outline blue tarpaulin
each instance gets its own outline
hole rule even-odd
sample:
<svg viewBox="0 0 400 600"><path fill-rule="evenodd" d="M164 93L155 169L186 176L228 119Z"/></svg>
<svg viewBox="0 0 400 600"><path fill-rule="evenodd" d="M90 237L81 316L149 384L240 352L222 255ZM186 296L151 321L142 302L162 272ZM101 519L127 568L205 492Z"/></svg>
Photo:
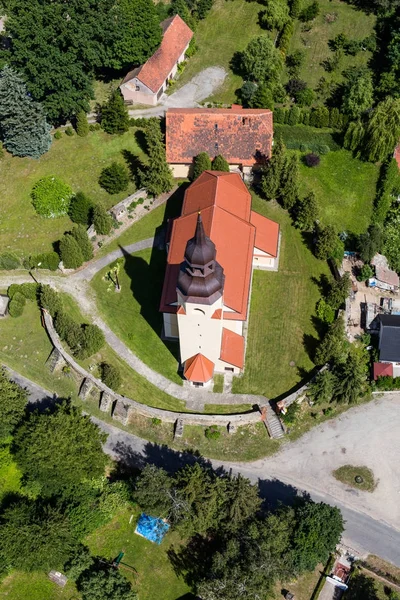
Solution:
<svg viewBox="0 0 400 600"><path fill-rule="evenodd" d="M139 518L135 531L138 534L144 537L150 541L155 543L160 544L163 538L167 532L170 526L165 521L160 518L153 517L142 513Z"/></svg>

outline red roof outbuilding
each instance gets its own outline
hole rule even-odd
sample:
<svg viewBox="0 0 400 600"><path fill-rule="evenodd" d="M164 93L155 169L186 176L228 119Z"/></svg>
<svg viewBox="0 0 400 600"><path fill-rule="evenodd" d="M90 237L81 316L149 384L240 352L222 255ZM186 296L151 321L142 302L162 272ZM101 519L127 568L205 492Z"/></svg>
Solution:
<svg viewBox="0 0 400 600"><path fill-rule="evenodd" d="M373 366L373 372L374 380L378 380L376 379L381 376L386 376L393 377L393 364L391 363L379 363L375 362Z"/></svg>
<svg viewBox="0 0 400 600"><path fill-rule="evenodd" d="M258 162L262 162L271 156L273 136L273 113L268 109L244 109L240 106L233 106L229 109L169 109L166 114L166 152L167 162L171 164L187 164L192 163L194 157L202 152L207 152L211 158L221 154L229 164L236 164L244 166L252 166Z"/></svg>
<svg viewBox="0 0 400 600"><path fill-rule="evenodd" d="M163 38L160 46L152 56L141 66L129 72L124 79L122 84L127 82L135 78L139 79L145 86L155 93L157 93L163 84L168 78L173 68L191 40L193 36L193 32L178 14L163 21L161 24L163 31Z"/></svg>

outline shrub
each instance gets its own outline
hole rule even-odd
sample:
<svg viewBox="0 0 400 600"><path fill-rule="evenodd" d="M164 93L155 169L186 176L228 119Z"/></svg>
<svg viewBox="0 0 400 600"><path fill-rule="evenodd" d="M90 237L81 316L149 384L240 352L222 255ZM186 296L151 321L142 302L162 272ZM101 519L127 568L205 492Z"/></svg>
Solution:
<svg viewBox="0 0 400 600"><path fill-rule="evenodd" d="M212 170L216 171L220 171L229 172L229 165L225 158L223 156L219 155L213 159L212 164Z"/></svg>
<svg viewBox="0 0 400 600"><path fill-rule="evenodd" d="M198 50L198 47L196 43L195 38L192 38L186 51L185 55L187 58L191 58Z"/></svg>
<svg viewBox="0 0 400 600"><path fill-rule="evenodd" d="M31 196L33 205L37 213L42 216L48 218L52 218L66 214L68 210L72 195L72 189L66 184L58 178L54 176L48 176L39 180L32 189Z"/></svg>
<svg viewBox="0 0 400 600"><path fill-rule="evenodd" d="M19 284L12 284L8 287L7 294L10 299L12 299L16 292L21 292L21 285Z"/></svg>
<svg viewBox="0 0 400 600"><path fill-rule="evenodd" d="M3 144L0 140L0 159L4 157L5 152L4 151Z"/></svg>
<svg viewBox="0 0 400 600"><path fill-rule="evenodd" d="M114 194L118 193L127 189L129 182L129 174L127 169L124 165L114 162L110 166L103 169L100 176L99 181L99 185L104 189L110 194Z"/></svg>
<svg viewBox="0 0 400 600"><path fill-rule="evenodd" d="M105 342L104 334L97 325L88 324L90 325L84 325L82 329L83 333L83 338L81 348L75 353L79 358L84 359L89 357L97 352L101 349Z"/></svg>
<svg viewBox="0 0 400 600"><path fill-rule="evenodd" d="M28 300L36 301L38 293L40 286L39 284L35 283L31 282L33 283L25 283L21 284L20 289L21 294Z"/></svg>
<svg viewBox="0 0 400 600"><path fill-rule="evenodd" d="M107 235L110 233L112 226L112 218L110 214L106 212L103 206L99 204L96 204L93 209L93 223L96 233L102 235Z"/></svg>
<svg viewBox="0 0 400 600"><path fill-rule="evenodd" d="M83 341L83 330L80 324L76 322L67 314L61 310L57 312L54 322L55 329L62 340L65 340L69 347L74 353L80 349Z"/></svg>
<svg viewBox="0 0 400 600"><path fill-rule="evenodd" d="M89 132L89 124L87 120L86 114L84 111L81 111L77 114L76 119L76 131L78 135L78 136L83 137L87 136Z"/></svg>
<svg viewBox="0 0 400 600"><path fill-rule="evenodd" d="M281 107L277 107L274 112L274 123L276 123L283 124L285 121L285 109Z"/></svg>
<svg viewBox="0 0 400 600"><path fill-rule="evenodd" d="M21 266L21 262L19 258L15 254L8 252L7 252L0 255L0 270L12 270L17 269Z"/></svg>
<svg viewBox="0 0 400 600"><path fill-rule="evenodd" d="M71 234L67 233L61 238L59 246L60 250L61 259L65 268L68 269L75 269L81 266L84 260L84 258L80 246L76 240Z"/></svg>
<svg viewBox="0 0 400 600"><path fill-rule="evenodd" d="M8 312L10 316L16 318L22 315L23 313L24 308L24 304L23 304L17 301L19 300L13 298L9 303L8 308Z"/></svg>
<svg viewBox="0 0 400 600"><path fill-rule="evenodd" d="M194 157L193 180L197 179L204 171L211 169L211 160L209 156L206 152L202 152Z"/></svg>
<svg viewBox="0 0 400 600"><path fill-rule="evenodd" d="M62 303L61 298L57 292L48 285L41 285L39 293L39 300L40 306L48 311L50 315L54 318L57 312L62 311Z"/></svg>
<svg viewBox="0 0 400 600"><path fill-rule="evenodd" d="M308 22L316 18L320 12L320 8L317 0L313 2L302 11L299 17L300 20L304 22Z"/></svg>
<svg viewBox="0 0 400 600"><path fill-rule="evenodd" d="M328 154L330 151L330 149L328 145L322 144L318 146L318 150L319 154L324 155Z"/></svg>
<svg viewBox="0 0 400 600"><path fill-rule="evenodd" d="M304 153L309 151L310 149L308 145L304 143L301 143L299 148L301 152L305 152Z"/></svg>
<svg viewBox="0 0 400 600"><path fill-rule="evenodd" d="M121 384L121 375L119 369L113 365L106 363L102 363L101 368L101 378L104 384L115 391L117 391Z"/></svg>
<svg viewBox="0 0 400 600"><path fill-rule="evenodd" d="M72 127L71 126L67 126L65 130L65 134L70 137L74 135L74 131Z"/></svg>
<svg viewBox="0 0 400 600"><path fill-rule="evenodd" d="M278 42L278 48L282 51L280 52L286 53L290 43L293 33L294 29L293 20L290 19L284 26L279 37Z"/></svg>
<svg viewBox="0 0 400 600"><path fill-rule="evenodd" d="M92 260L93 256L93 248L91 243L88 237L85 227L82 225L76 225L71 231L70 233L77 242L82 254L84 261Z"/></svg>
<svg viewBox="0 0 400 600"><path fill-rule="evenodd" d="M310 118L310 125L318 128L329 127L329 111L325 106L321 106L312 110Z"/></svg>
<svg viewBox="0 0 400 600"><path fill-rule="evenodd" d="M315 167L319 165L320 163L320 157L315 153L309 153L311 154L307 154L304 159L305 160L305 164L309 167Z"/></svg>
<svg viewBox="0 0 400 600"><path fill-rule="evenodd" d="M358 275L357 276L357 280L361 282L361 281L365 281L370 278L374 275L374 272L372 268L369 264L364 264L361 268Z"/></svg>
<svg viewBox="0 0 400 600"><path fill-rule="evenodd" d="M314 91L310 88L306 88L296 93L296 101L298 105L303 106L311 106L314 101L315 97L315 95Z"/></svg>
<svg viewBox="0 0 400 600"><path fill-rule="evenodd" d="M295 106L294 106L290 108L288 119L288 123L290 126L294 126L298 124L300 119L300 114L301 112L299 107Z"/></svg>
<svg viewBox="0 0 400 600"><path fill-rule="evenodd" d="M59 130L57 130L54 134L54 136L53 134L54 139L58 140L62 138L62 132Z"/></svg>
<svg viewBox="0 0 400 600"><path fill-rule="evenodd" d="M26 302L26 298L21 291L16 291L13 295L12 300L24 306Z"/></svg>
<svg viewBox="0 0 400 600"><path fill-rule="evenodd" d="M287 426L293 426L296 420L298 414L300 410L300 405L295 402L293 402L287 409L285 414L282 414L282 419Z"/></svg>
<svg viewBox="0 0 400 600"><path fill-rule="evenodd" d="M57 271L60 260L60 257L55 251L36 255L29 257L29 268L35 268L48 269L52 271Z"/></svg>
<svg viewBox="0 0 400 600"><path fill-rule="evenodd" d="M325 323L330 324L335 320L335 311L325 300L321 298L318 302L316 306L316 314L319 319Z"/></svg>
<svg viewBox="0 0 400 600"><path fill-rule="evenodd" d="M84 225L89 225L91 221L92 212L94 204L92 200L81 191L79 191L72 197L68 213L72 221Z"/></svg>
<svg viewBox="0 0 400 600"><path fill-rule="evenodd" d="M205 436L207 439L214 440L218 439L220 437L221 433L216 426L211 426L205 429Z"/></svg>
<svg viewBox="0 0 400 600"><path fill-rule="evenodd" d="M154 417L151 419L151 423L154 425L160 425L162 422L162 420L156 417Z"/></svg>

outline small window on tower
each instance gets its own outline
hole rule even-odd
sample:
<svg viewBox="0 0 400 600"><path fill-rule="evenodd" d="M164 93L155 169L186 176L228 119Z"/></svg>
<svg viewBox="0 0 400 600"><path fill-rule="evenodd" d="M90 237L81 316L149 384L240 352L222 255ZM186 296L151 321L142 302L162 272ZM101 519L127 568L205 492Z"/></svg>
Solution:
<svg viewBox="0 0 400 600"><path fill-rule="evenodd" d="M218 129L218 125L216 122L214 126L215 131L219 130Z"/></svg>
<svg viewBox="0 0 400 600"><path fill-rule="evenodd" d="M218 143L215 143L215 151L218 152Z"/></svg>

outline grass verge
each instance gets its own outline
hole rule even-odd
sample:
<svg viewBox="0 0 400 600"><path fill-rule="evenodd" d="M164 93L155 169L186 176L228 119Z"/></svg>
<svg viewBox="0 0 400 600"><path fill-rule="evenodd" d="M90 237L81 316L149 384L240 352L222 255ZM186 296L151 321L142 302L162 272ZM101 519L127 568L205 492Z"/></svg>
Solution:
<svg viewBox="0 0 400 600"><path fill-rule="evenodd" d="M378 482L375 481L373 472L367 466L359 466L345 465L333 471L333 476L339 481L356 489L371 492L375 490Z"/></svg>
<svg viewBox="0 0 400 600"><path fill-rule="evenodd" d="M137 508L130 507L118 512L110 523L97 530L85 540L93 555L100 555L113 560L122 550L125 554L122 562L136 569L137 574L121 567L121 572L131 583L134 589L136 589L141 600L152 600L159 598L165 600L175 600L188 594L191 590L181 577L177 576L168 556L168 551L172 545L179 547L182 541L176 532L168 532L160 545L155 544L134 533L136 523L141 511Z"/></svg>
<svg viewBox="0 0 400 600"><path fill-rule="evenodd" d="M221 374L216 374L213 379L214 383L213 388L213 392L216 393L221 393L223 392L224 382L224 376Z"/></svg>
<svg viewBox="0 0 400 600"><path fill-rule="evenodd" d="M320 210L321 223L334 225L338 231L346 231L356 234L364 232L369 226L371 219L379 171L377 166L371 163L363 162L353 157L351 153L345 150L340 150L321 156L320 166L311 169L301 162L300 169L300 190L304 195L312 189L316 195Z"/></svg>
<svg viewBox="0 0 400 600"><path fill-rule="evenodd" d="M233 392L240 393L263 394L270 398L274 398L288 391L297 384L314 368L311 357L319 339L313 319L315 315L315 306L320 296L317 282L322 274L328 274L328 268L325 262L316 259L304 243L301 233L292 226L289 214L276 204L264 201L253 195L252 209L280 223L282 236L279 268L279 272L254 271L251 300L246 359L244 375L233 382Z"/></svg>
<svg viewBox="0 0 400 600"><path fill-rule="evenodd" d="M18 571L14 571L2 581L0 585L0 597L10 600L78 600L82 597L77 592L75 585L69 581L65 587L61 588L51 581L48 577L46 573L37 571L28 573Z"/></svg>
<svg viewBox="0 0 400 600"><path fill-rule="evenodd" d="M124 341L126 345L150 367L175 383L182 384L182 378L177 374L178 362L178 343L166 343L161 340L162 323L162 315L159 311L159 305L164 277L166 255L164 251L155 249L149 249L125 257L124 266L120 273L121 292L117 294L113 291L106 293L108 283L103 279L110 267L101 270L93 279L91 284L97 296L97 305L102 316L113 331Z"/></svg>

